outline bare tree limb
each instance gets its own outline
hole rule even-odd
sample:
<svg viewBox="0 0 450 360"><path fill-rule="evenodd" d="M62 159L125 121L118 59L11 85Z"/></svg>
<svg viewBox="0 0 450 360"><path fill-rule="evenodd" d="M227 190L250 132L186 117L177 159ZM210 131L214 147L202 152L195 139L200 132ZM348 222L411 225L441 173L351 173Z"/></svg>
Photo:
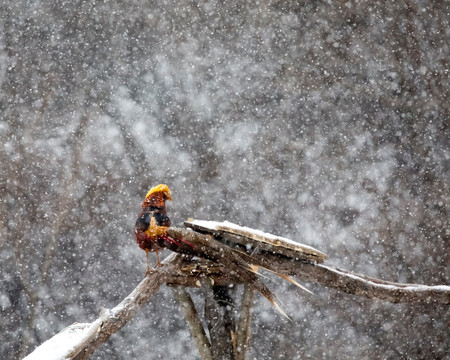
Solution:
<svg viewBox="0 0 450 360"><path fill-rule="evenodd" d="M313 280L317 283L332 288L340 290L346 293L373 299L381 300L393 303L421 303L450 304L450 286L442 285L431 286L416 284L409 284L395 283L365 276L348 271L323 265L318 265L307 276L314 275ZM297 271L296 276L303 277Z"/></svg>
<svg viewBox="0 0 450 360"><path fill-rule="evenodd" d="M268 263L269 259L264 259L263 263L267 265L272 265L277 271L292 276L296 276L303 280L339 290L348 294L395 303L423 303L450 304L450 286L443 285L431 286L415 284L406 284L390 282L375 278L368 277L363 275L329 266L318 264L307 263L290 259L274 259L274 262Z"/></svg>
<svg viewBox="0 0 450 360"><path fill-rule="evenodd" d="M414 284L404 284L392 282L370 277L334 267L301 260L294 259L281 255L271 253L266 251L258 252L236 244L230 244L237 250L242 258L245 262L266 268L274 272L297 277L303 280L339 290L349 294L396 303L423 303L450 304L450 286L446 285L441 285L433 286ZM203 239L207 239L211 243L211 238L207 235L183 229L170 229L172 236L190 236L190 241L196 241L196 238ZM231 239L234 235L229 234L226 236ZM203 240L200 244L205 244Z"/></svg>
<svg viewBox="0 0 450 360"><path fill-rule="evenodd" d="M241 307L239 316L239 320L237 325L236 348L236 352L235 356L236 360L246 360L246 354L250 344L251 334L251 321L253 305L254 298L255 294L255 290L250 286L248 284L244 284L244 291L242 296Z"/></svg>
<svg viewBox="0 0 450 360"><path fill-rule="evenodd" d="M302 261L279 256L272 254L265 254L264 257L251 256L255 259L255 264L289 276L295 276L303 280L339 290L348 294L395 303L430 303L450 305L450 286L446 285L437 285L433 286L416 284L405 284L392 282L370 277L353 272L326 265L310 263Z"/></svg>
<svg viewBox="0 0 450 360"><path fill-rule="evenodd" d="M204 329L194 304L188 292L182 286L177 286L173 288L174 294L178 301L180 305L180 307L189 326L191 334L195 341L200 354L203 360L213 360L210 343L207 337Z"/></svg>
<svg viewBox="0 0 450 360"><path fill-rule="evenodd" d="M148 302L150 298L159 288L165 282L168 273L175 265L169 262L176 257L170 255L170 259L166 259L166 271L155 271L144 278L131 294L126 297L119 305L112 309L104 311L100 316L101 324L96 333L91 337L87 343L72 359L77 360L86 359L102 344L108 340L110 336L122 328L128 321L132 319L139 310Z"/></svg>
<svg viewBox="0 0 450 360"><path fill-rule="evenodd" d="M88 359L90 355L137 314L164 282L165 284L200 287L202 279L208 278L208 281L216 284L227 285L231 283L242 283L242 279L238 278L235 274L229 274L226 267L220 264L216 264L204 259L191 260L190 258L174 253L165 259L162 266L144 278L139 284L122 302L112 309L103 309L97 319L91 323L76 323L63 330L37 348L24 359L29 360L36 360L44 357L49 360L54 359L72 359L77 360ZM64 343L66 348L59 351L53 356L55 345Z"/></svg>
<svg viewBox="0 0 450 360"><path fill-rule="evenodd" d="M86 346L78 351L76 355L72 357L75 360L87 359L99 346L108 340L110 336L122 328L127 322L133 318L136 314L149 300L152 295L158 290L160 286L166 282L174 282L178 277L180 265L182 260L180 255L172 254L162 262L164 266L153 272L144 278L131 294L126 297L119 305L112 309L103 311L99 318L101 321L101 325L93 337L89 339Z"/></svg>
<svg viewBox="0 0 450 360"><path fill-rule="evenodd" d="M233 312L234 308L234 300L231 295L229 286L220 285L212 285L210 281L205 279L202 283L202 289L204 293L205 301L205 317L209 332L211 341L211 347L213 359L222 360L234 360L234 347L233 345L235 336L234 332L235 328Z"/></svg>

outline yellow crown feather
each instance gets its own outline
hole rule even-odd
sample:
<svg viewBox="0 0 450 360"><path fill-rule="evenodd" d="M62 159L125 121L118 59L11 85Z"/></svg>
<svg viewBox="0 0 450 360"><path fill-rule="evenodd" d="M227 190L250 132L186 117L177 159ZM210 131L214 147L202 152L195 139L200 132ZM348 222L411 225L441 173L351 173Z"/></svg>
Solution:
<svg viewBox="0 0 450 360"><path fill-rule="evenodd" d="M171 193L171 192L168 186L164 184L160 184L150 189L146 196L146 199L151 195L155 193L163 193L168 200L172 200Z"/></svg>

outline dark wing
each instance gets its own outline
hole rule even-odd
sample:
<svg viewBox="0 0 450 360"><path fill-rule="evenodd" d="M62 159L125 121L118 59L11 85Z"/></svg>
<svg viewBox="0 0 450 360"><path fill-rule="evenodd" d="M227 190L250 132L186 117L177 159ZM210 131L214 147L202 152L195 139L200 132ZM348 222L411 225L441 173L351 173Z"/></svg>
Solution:
<svg viewBox="0 0 450 360"><path fill-rule="evenodd" d="M151 213L141 213L137 219L135 225L135 231L138 232L143 232L147 230L150 224Z"/></svg>
<svg viewBox="0 0 450 360"><path fill-rule="evenodd" d="M154 217L158 226L169 227L171 226L171 222L169 217L165 214L162 212L156 211L152 213Z"/></svg>

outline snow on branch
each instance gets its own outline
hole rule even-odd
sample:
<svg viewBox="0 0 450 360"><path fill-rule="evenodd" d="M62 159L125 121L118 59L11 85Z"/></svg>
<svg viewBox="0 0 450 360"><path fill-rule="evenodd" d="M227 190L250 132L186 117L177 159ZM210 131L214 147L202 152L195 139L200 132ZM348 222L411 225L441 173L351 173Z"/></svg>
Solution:
<svg viewBox="0 0 450 360"><path fill-rule="evenodd" d="M167 279L170 272L176 266L173 261L177 255L173 254L164 261L166 265L160 271L154 272L142 280L139 284L122 302L112 309L102 309L98 318L91 323L75 323L64 329L53 337L45 342L28 355L24 360L39 360L44 358L48 360L77 359L87 359L92 352L109 339L110 336L122 328L127 322L133 318L136 314L148 301L151 297Z"/></svg>
<svg viewBox="0 0 450 360"><path fill-rule="evenodd" d="M450 286L445 285L427 286L429 285L409 284L395 283L365 276L359 274L325 265L319 264L307 270L293 269L290 273L308 281L314 282L324 286L342 291L349 294L365 297L370 299L381 300L393 303L429 303L442 304L446 305L450 304Z"/></svg>
<svg viewBox="0 0 450 360"><path fill-rule="evenodd" d="M221 242L233 247L250 263L267 269L273 272L290 276L295 276L303 280L339 290L349 294L396 303L406 303L413 302L450 304L450 286L443 285L433 286L395 283L365 276L345 270L319 264L327 259L327 256L316 249L284 238L227 222L220 222L196 220L189 220L185 225L199 231L208 232ZM170 234L175 237L191 238L195 242L201 242L197 237L208 236L197 232L178 229L169 229ZM271 247L254 246L254 240L263 242L275 246ZM313 259L317 261L309 261Z"/></svg>

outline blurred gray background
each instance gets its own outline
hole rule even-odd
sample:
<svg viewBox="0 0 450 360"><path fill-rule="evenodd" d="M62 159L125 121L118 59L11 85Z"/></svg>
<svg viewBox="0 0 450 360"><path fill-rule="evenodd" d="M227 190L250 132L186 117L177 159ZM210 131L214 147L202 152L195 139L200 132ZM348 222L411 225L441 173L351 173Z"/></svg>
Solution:
<svg viewBox="0 0 450 360"><path fill-rule="evenodd" d="M158 183L168 183L174 199L167 207L175 227L188 218L229 221L281 235L318 248L330 255L328 264L392 281L449 285L450 137L449 72L450 2L410 0L397 2L371 1L143 1L58 1L0 0L0 308L1 359L19 359L70 323L93 321L101 307L114 307L139 283L145 272L145 254L134 242L133 225L147 190ZM449 357L448 329L450 316L447 306L393 304L354 297L306 283L316 297L269 277L268 285L278 295L293 323L287 321L264 299L258 297L254 314L252 359L442 359ZM200 358L170 289L163 287L143 311L91 357L95 359L194 359ZM190 291L200 311L203 305L200 291Z"/></svg>

